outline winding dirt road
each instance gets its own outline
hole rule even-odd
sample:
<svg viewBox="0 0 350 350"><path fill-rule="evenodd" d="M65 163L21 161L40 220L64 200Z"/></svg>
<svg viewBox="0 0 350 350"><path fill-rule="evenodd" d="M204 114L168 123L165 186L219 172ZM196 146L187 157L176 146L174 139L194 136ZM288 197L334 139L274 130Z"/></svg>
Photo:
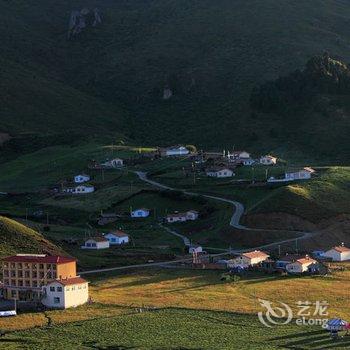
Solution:
<svg viewBox="0 0 350 350"><path fill-rule="evenodd" d="M232 250L225 250L221 253L213 254L209 255L213 257L225 256L229 253L241 253L253 249L265 249L288 243L310 238L318 234L318 232L289 231L285 230L272 230L253 228L249 228L240 224L240 221L244 213L244 207L242 203L224 198L216 196L209 195L192 192L187 191L183 189L179 189L168 186L155 181L148 178L145 172L138 171L134 173L139 177L139 179L153 186L163 189L173 191L180 191L186 195L202 197L226 203L232 204L233 208L233 212L229 225L237 229L253 231L288 232L302 235L300 237L282 240L248 249ZM160 267L166 265L182 263L192 261L192 257L183 259L134 265L123 266L79 272L80 275L92 274L129 269L144 268L155 266ZM166 227L161 226L169 232L177 236L183 240L185 245L189 245L189 239L183 235Z"/></svg>

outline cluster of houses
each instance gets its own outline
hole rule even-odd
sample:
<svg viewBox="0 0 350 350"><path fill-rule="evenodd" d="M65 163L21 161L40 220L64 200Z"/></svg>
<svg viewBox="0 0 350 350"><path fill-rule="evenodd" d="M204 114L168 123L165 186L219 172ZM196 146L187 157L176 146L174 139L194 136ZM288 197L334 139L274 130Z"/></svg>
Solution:
<svg viewBox="0 0 350 350"><path fill-rule="evenodd" d="M74 177L74 184L67 186L66 186L62 188L62 192L66 194L73 194L75 195L92 193L95 191L95 187L87 183L92 179L89 175L85 174L80 174L75 176Z"/></svg>
<svg viewBox="0 0 350 350"><path fill-rule="evenodd" d="M110 232L101 236L89 237L91 238L86 239L84 243L81 247L81 249L98 250L103 249L107 249L114 245L124 245L129 243L130 239L129 235L124 232L120 230L116 230L111 232Z"/></svg>
<svg viewBox="0 0 350 350"><path fill-rule="evenodd" d="M75 307L84 304L89 301L88 281L77 275L76 268L76 259L70 257L60 256L50 256L43 254L16 254L2 259L2 276L1 293L3 298L7 300L14 300L18 303L25 302L35 303L37 305L41 304L48 308L52 308L65 309L71 307Z"/></svg>
<svg viewBox="0 0 350 350"><path fill-rule="evenodd" d="M213 158L221 161L225 163L218 166L209 167L205 169L206 174L208 177L223 178L227 178L235 176L234 169L238 166L251 166L257 164L268 166L277 165L277 158L271 155L267 155L263 156L258 159L253 159L250 153L246 151L234 151L232 152L224 150L222 154L220 153L205 153L206 158Z"/></svg>
<svg viewBox="0 0 350 350"><path fill-rule="evenodd" d="M62 193L67 194L79 195L92 193L95 192L95 187L88 183L91 179L90 175L84 173L74 176L74 181L72 184L64 186L61 191ZM114 158L101 163L94 163L94 165L88 168L95 169L115 169L123 167L124 163L122 159L118 158Z"/></svg>
<svg viewBox="0 0 350 350"><path fill-rule="evenodd" d="M219 260L216 265L234 272L238 272L253 268L258 268L263 270L272 272L279 271L289 273L287 274L319 273L328 272L324 262L335 262L350 261L350 248L345 247L343 243L342 245L333 247L326 251L314 251L311 258L309 255L287 254L272 260L268 253L258 250L250 251L239 254L235 254L233 258L225 260ZM189 247L189 253L194 255L194 263L203 262L200 258L201 255L205 256L206 254L200 245L193 245Z"/></svg>

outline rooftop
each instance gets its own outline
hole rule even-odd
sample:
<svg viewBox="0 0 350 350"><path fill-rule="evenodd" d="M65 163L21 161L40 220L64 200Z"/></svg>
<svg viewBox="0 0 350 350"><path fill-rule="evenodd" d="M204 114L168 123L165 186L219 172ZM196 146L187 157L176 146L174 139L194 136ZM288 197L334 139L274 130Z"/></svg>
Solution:
<svg viewBox="0 0 350 350"><path fill-rule="evenodd" d="M311 258L307 257L304 258L302 258L295 261L303 265L305 264L309 264L316 263L317 261Z"/></svg>
<svg viewBox="0 0 350 350"><path fill-rule="evenodd" d="M242 254L242 256L244 256L248 258L265 258L269 257L269 255L264 252L257 250L249 252L247 252Z"/></svg>
<svg viewBox="0 0 350 350"><path fill-rule="evenodd" d="M52 281L49 283L57 282L65 286L72 285L87 283L88 282L84 279L78 276L76 277L71 278L56 280Z"/></svg>
<svg viewBox="0 0 350 350"><path fill-rule="evenodd" d="M107 234L109 234L119 237L125 237L129 235L124 232L120 230L115 230L117 231L112 231Z"/></svg>
<svg viewBox="0 0 350 350"><path fill-rule="evenodd" d="M93 240L97 242L103 242L108 241L107 239L101 236L96 236L98 237L91 237L86 240L86 241L91 240Z"/></svg>
<svg viewBox="0 0 350 350"><path fill-rule="evenodd" d="M17 255L6 257L2 259L2 261L11 262L33 263L45 263L58 264L62 264L76 261L76 259L74 258L62 256L52 256L35 254L31 255L25 254L17 254Z"/></svg>
<svg viewBox="0 0 350 350"><path fill-rule="evenodd" d="M350 248L348 248L344 246L336 246L331 249L333 249L338 252L342 253L343 252L349 252L350 250Z"/></svg>

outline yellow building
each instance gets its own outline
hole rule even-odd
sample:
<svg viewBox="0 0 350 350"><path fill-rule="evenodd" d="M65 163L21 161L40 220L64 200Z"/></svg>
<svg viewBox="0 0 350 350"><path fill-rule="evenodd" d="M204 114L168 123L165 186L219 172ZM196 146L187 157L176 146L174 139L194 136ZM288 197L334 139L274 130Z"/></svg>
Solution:
<svg viewBox="0 0 350 350"><path fill-rule="evenodd" d="M68 279L76 276L76 259L68 257L58 256L52 256L37 254L16 254L18 255L7 257L2 260L2 269L3 279L4 297L7 299L13 299L27 301L40 301L42 297L43 287L50 281L55 280Z"/></svg>

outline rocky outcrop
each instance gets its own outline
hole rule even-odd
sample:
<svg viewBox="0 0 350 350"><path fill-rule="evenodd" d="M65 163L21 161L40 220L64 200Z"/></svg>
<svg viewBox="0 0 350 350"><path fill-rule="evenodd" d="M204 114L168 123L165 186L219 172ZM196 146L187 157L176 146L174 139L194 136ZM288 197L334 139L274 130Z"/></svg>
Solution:
<svg viewBox="0 0 350 350"><path fill-rule="evenodd" d="M81 10L73 10L70 16L68 32L68 39L79 34L88 27L95 27L102 23L102 16L97 8L93 9L85 8Z"/></svg>

